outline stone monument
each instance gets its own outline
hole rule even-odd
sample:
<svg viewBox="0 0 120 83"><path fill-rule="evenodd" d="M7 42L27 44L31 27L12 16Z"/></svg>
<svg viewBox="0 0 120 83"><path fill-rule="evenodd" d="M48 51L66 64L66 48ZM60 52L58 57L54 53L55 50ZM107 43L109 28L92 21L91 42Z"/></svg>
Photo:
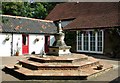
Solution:
<svg viewBox="0 0 120 83"><path fill-rule="evenodd" d="M71 46L67 46L64 41L65 35L63 32L61 24L61 21L59 21L58 28L58 33L54 35L55 37L55 41L52 46L49 46L49 53L47 54L50 54L58 56L71 54L70 50Z"/></svg>

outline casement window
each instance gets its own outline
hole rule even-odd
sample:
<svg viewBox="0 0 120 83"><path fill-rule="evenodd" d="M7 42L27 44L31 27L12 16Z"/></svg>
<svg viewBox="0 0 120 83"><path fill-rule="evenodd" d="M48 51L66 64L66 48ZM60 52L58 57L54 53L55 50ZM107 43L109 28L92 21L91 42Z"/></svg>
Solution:
<svg viewBox="0 0 120 83"><path fill-rule="evenodd" d="M98 53L103 53L103 31L102 30L98 31L93 31L95 30L91 31L87 31L89 30L85 31L77 31L77 52L83 52Z"/></svg>

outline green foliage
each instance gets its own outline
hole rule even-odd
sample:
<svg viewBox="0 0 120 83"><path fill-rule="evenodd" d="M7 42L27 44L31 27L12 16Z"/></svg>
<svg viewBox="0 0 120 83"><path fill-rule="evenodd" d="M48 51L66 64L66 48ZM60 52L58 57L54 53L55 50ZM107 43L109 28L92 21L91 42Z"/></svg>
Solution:
<svg viewBox="0 0 120 83"><path fill-rule="evenodd" d="M65 31L65 42L67 45L72 47L70 50L71 52L75 52L76 50L76 31Z"/></svg>
<svg viewBox="0 0 120 83"><path fill-rule="evenodd" d="M12 15L21 16L27 17L36 18L44 19L48 14L54 7L57 3L53 3L43 2L36 2L32 3L28 2L2 2L2 14Z"/></svg>
<svg viewBox="0 0 120 83"><path fill-rule="evenodd" d="M113 57L118 57L118 55L120 59L120 33L119 35L120 31L120 28L116 27L115 27L112 29L108 30L110 35L111 36L109 36L112 48L113 53Z"/></svg>

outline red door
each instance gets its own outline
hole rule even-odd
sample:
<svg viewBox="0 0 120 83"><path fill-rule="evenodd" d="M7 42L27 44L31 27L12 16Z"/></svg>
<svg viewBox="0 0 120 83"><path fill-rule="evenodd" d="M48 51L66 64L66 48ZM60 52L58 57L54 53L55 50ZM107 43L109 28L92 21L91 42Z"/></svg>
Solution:
<svg viewBox="0 0 120 83"><path fill-rule="evenodd" d="M48 48L50 44L50 36L45 36L45 53L48 53L49 52L49 48Z"/></svg>
<svg viewBox="0 0 120 83"><path fill-rule="evenodd" d="M29 36L24 34L22 36L22 54L28 54L29 50Z"/></svg>

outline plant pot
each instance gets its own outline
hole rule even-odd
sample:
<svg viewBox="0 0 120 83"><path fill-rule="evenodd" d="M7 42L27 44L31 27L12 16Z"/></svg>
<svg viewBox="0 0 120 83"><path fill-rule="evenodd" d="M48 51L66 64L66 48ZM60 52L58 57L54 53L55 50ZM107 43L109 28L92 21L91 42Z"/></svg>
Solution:
<svg viewBox="0 0 120 83"><path fill-rule="evenodd" d="M16 52L16 56L19 56L19 52Z"/></svg>

